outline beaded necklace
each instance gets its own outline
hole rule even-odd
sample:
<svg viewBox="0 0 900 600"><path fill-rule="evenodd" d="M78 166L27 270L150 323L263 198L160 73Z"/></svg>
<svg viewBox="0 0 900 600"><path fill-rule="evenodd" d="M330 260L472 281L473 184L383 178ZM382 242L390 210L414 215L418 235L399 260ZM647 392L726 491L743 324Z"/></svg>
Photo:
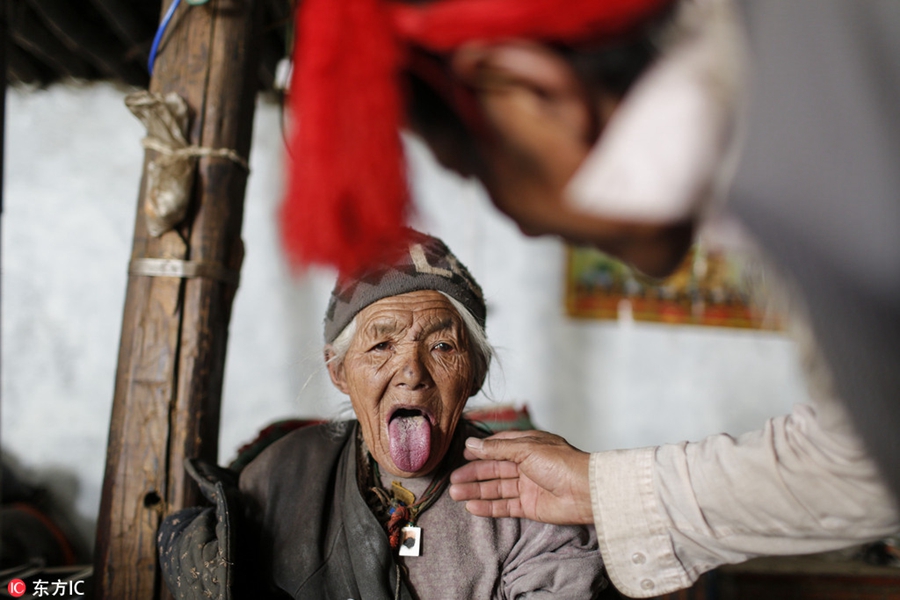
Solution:
<svg viewBox="0 0 900 600"><path fill-rule="evenodd" d="M371 492L376 496L388 515L388 519L385 525L391 547L395 552L400 548L401 540L401 534L405 528L415 528L419 516L432 506L446 489L448 484L452 468L447 468L448 461L443 461L428 486L419 499L399 482L392 482L391 491L386 490L379 485L381 478L379 466L369 454L370 469L375 485L370 487Z"/></svg>
<svg viewBox="0 0 900 600"><path fill-rule="evenodd" d="M464 462L462 447L465 435L455 435L450 447L435 472L428 486L418 499L412 492L396 481L392 482L390 491L382 488L380 467L367 449L360 433L359 438L361 459L359 464L367 466L359 479L368 505L386 530L392 550L399 551L401 556L418 556L421 542L421 529L417 527L418 518L437 501L447 488L452 471ZM458 428L465 427L467 421L460 421Z"/></svg>
<svg viewBox="0 0 900 600"><path fill-rule="evenodd" d="M418 518L437 501L447 488L452 471L464 463L463 449L465 438L473 433L471 428L481 432L482 436L492 434L491 430L481 423L462 419L458 424L453 440L446 454L436 470L427 488L418 499L399 482L392 482L390 492L382 487L380 468L366 447L360 431L358 431L359 465L359 484L368 505L386 530L392 550L399 551L400 556L418 556L421 543L421 529L417 527Z"/></svg>

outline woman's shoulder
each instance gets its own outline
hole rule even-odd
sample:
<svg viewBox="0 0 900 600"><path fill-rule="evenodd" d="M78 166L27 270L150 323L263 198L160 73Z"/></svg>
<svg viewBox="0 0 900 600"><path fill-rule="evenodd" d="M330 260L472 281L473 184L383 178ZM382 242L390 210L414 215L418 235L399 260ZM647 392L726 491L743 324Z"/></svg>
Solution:
<svg viewBox="0 0 900 600"><path fill-rule="evenodd" d="M356 427L356 420L331 422L307 426L290 432L268 446L244 468L241 474L242 488L245 482L276 476L280 473L298 474L311 468L320 468L335 462L346 444L351 439Z"/></svg>

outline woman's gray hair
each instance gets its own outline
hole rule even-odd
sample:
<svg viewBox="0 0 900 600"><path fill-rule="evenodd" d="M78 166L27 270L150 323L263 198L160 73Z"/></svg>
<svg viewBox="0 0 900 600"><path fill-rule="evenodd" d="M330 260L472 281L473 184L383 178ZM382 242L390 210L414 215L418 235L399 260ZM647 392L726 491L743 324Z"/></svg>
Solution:
<svg viewBox="0 0 900 600"><path fill-rule="evenodd" d="M477 389L473 391L473 395L479 390L485 379L495 351L488 340L484 329L477 320L464 305L447 294L439 291L444 297L448 299L463 321L467 334L469 344L473 354L474 380L478 382ZM339 363L343 361L356 333L357 327L357 316L354 316L351 322L342 330L331 344L331 354L327 362Z"/></svg>

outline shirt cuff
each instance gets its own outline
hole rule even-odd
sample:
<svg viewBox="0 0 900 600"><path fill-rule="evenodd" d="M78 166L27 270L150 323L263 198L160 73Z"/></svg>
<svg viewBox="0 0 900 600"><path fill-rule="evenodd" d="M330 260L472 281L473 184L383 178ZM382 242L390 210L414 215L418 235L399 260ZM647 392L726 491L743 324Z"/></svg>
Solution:
<svg viewBox="0 0 900 600"><path fill-rule="evenodd" d="M590 484L593 513L600 550L610 579L621 593L634 598L649 598L688 587L693 583L675 554L672 540L653 483L653 471L656 448L639 449L592 453L590 460Z"/></svg>

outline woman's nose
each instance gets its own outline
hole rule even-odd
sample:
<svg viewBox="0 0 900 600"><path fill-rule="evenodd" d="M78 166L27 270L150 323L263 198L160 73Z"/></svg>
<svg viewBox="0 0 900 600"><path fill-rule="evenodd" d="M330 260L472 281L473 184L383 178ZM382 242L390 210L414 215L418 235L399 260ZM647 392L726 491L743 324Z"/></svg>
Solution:
<svg viewBox="0 0 900 600"><path fill-rule="evenodd" d="M432 380L428 371L419 354L418 350L410 349L401 353L399 357L401 361L395 376L395 382L398 387L404 387L411 390L425 389L432 384Z"/></svg>

